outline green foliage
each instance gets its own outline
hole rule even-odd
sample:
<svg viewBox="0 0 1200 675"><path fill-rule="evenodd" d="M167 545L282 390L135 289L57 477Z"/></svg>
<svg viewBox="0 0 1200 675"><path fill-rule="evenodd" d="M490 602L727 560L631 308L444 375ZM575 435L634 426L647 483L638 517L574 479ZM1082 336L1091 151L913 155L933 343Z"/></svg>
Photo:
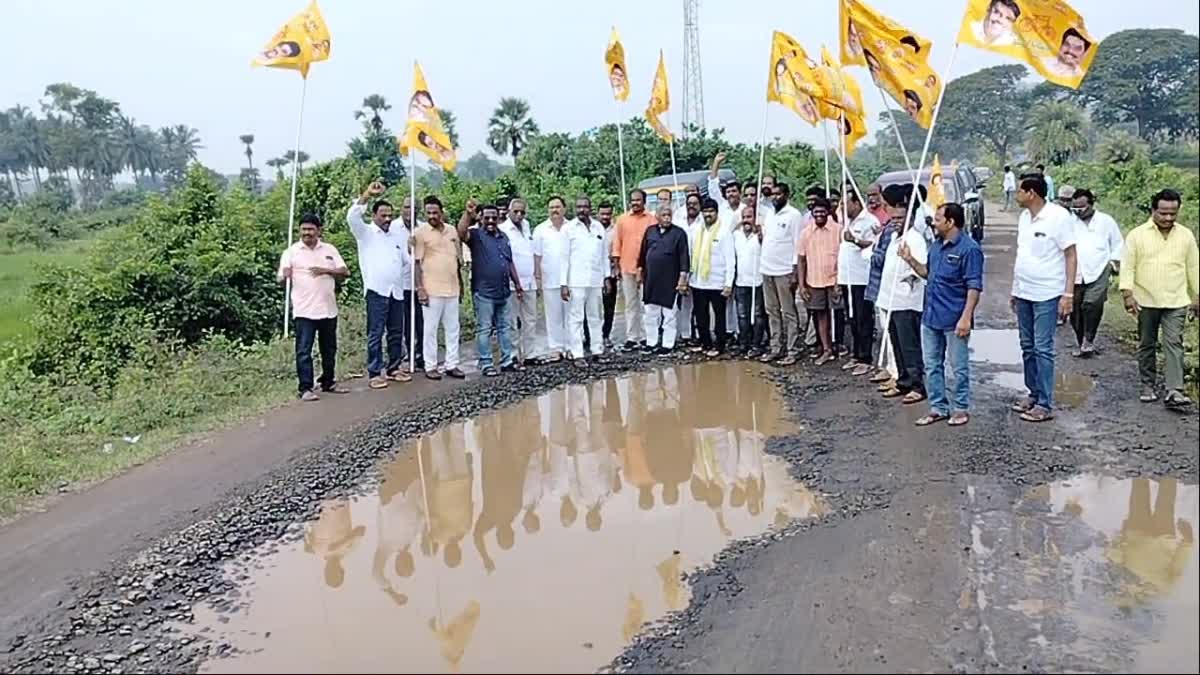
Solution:
<svg viewBox="0 0 1200 675"><path fill-rule="evenodd" d="M1027 148L1029 156L1036 161L1051 165L1062 165L1072 158L1077 157L1087 150L1089 143L1088 137L1089 123L1085 113L1078 107L1068 102L1047 100L1037 104L1031 111L1028 122L1030 126Z"/></svg>
<svg viewBox="0 0 1200 675"><path fill-rule="evenodd" d="M52 176L43 182L41 189L24 202L32 209L43 209L56 214L64 213L70 209L74 202L75 198L70 184L66 179L59 176Z"/></svg>
<svg viewBox="0 0 1200 675"><path fill-rule="evenodd" d="M1028 73L1023 65L1009 64L986 68L953 80L946 87L937 128L939 135L952 138L969 139L983 144L996 156L1007 162L1011 152L1024 136L1029 94L1019 86Z"/></svg>
<svg viewBox="0 0 1200 675"><path fill-rule="evenodd" d="M1149 198L1160 189L1169 188L1179 191L1183 199L1179 221L1195 231L1200 220L1200 175L1163 164L1152 163L1142 155L1124 163L1095 162L1072 162L1057 169L1056 183L1091 189L1096 195L1098 208L1111 214L1124 229L1139 225L1149 218Z"/></svg>
<svg viewBox="0 0 1200 675"><path fill-rule="evenodd" d="M1146 143L1134 135L1122 130L1116 130L1106 133L1097 146L1095 156L1098 161L1104 164L1125 164L1140 161L1146 161L1149 157L1149 149Z"/></svg>
<svg viewBox="0 0 1200 675"><path fill-rule="evenodd" d="M503 97L488 122L489 131L487 141L490 147L498 154L509 154L515 159L531 139L539 133L538 126L532 117L529 103L521 98Z"/></svg>
<svg viewBox="0 0 1200 675"><path fill-rule="evenodd" d="M1078 98L1091 107L1094 120L1103 126L1132 120L1138 124L1138 134L1145 139L1157 137L1169 138L1196 137L1200 123L1197 118L1197 92L1200 87L1200 61L1196 58L1200 48L1200 38L1177 29L1132 29L1112 33L1099 44L1096 56L1078 91Z"/></svg>

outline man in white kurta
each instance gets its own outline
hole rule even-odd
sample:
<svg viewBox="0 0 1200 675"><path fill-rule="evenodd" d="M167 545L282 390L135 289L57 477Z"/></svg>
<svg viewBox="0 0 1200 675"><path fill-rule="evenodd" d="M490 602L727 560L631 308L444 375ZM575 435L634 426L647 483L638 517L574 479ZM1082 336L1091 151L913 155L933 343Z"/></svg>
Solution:
<svg viewBox="0 0 1200 675"><path fill-rule="evenodd" d="M584 325L585 317L591 332L590 350L594 357L603 353L603 343L598 334L602 325L601 310L601 294L605 276L609 267L605 238L605 228L597 221L591 218L591 203L588 197L579 197L576 201L576 218L568 223L563 230L566 250L565 257L566 264L562 266L559 281L560 297L566 297L569 309L566 345L577 365L586 365L584 358Z"/></svg>
<svg viewBox="0 0 1200 675"><path fill-rule="evenodd" d="M560 361L566 348L565 340L567 333L568 301L558 289L555 281L560 279L566 264L565 203L561 198L553 197L548 204L549 218L534 229L533 246L535 265L535 282L538 288L543 290L542 298L545 307L548 357L551 362Z"/></svg>

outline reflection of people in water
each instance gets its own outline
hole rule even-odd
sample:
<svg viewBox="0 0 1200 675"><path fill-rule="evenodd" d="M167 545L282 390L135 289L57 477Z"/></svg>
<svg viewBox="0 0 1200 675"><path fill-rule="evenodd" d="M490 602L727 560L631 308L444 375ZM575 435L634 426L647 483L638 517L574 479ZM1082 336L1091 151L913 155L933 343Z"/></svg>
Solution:
<svg viewBox="0 0 1200 675"><path fill-rule="evenodd" d="M1176 520L1176 504L1178 493L1178 481L1170 477L1157 482L1157 494L1151 507L1151 480L1140 478L1132 480L1128 505L1128 516L1107 554L1110 560L1134 573L1141 583L1126 589L1126 594L1121 603L1139 604L1152 597L1167 592L1183 574L1189 563L1195 545L1193 525L1183 518Z"/></svg>
<svg viewBox="0 0 1200 675"><path fill-rule="evenodd" d="M681 564L681 554L677 550L655 566L662 585L664 600L669 611L677 611L683 609L687 603L687 590L683 583Z"/></svg>
<svg viewBox="0 0 1200 675"><path fill-rule="evenodd" d="M318 520L306 529L304 551L321 556L325 560L324 577L325 583L331 588L340 588L344 582L344 570L341 559L348 555L365 533L365 526L353 526L348 502L343 499L333 499L322 503Z"/></svg>
<svg viewBox="0 0 1200 675"><path fill-rule="evenodd" d="M557 388L544 397L547 401L549 426L548 432L549 488L546 495L553 502L556 498L559 505L559 519L564 528L570 528L578 518L578 504L580 500L578 490L578 476L575 468L574 445L574 433L569 421L567 390Z"/></svg>
<svg viewBox="0 0 1200 675"><path fill-rule="evenodd" d="M416 122L425 122L431 124L435 122L433 112L435 106L430 92L425 90L419 90L415 92L410 100L409 111L409 120Z"/></svg>
<svg viewBox="0 0 1200 675"><path fill-rule="evenodd" d="M599 531L602 524L602 508L604 503L613 492L617 480L615 459L605 437L602 420L605 399L602 382L588 386L571 384L568 388L570 412L573 418L576 444L575 465L581 505L585 510L585 525L589 531Z"/></svg>
<svg viewBox="0 0 1200 675"><path fill-rule="evenodd" d="M389 560L393 560L393 570L398 576L407 578L413 575L415 564L410 548L425 521L422 486L419 481L419 465L415 453L417 448L413 447L388 465L384 470L384 479L380 486L377 513L377 542L372 564L372 576L380 588L398 605L407 603L407 596L397 591L386 575L385 569Z"/></svg>
<svg viewBox="0 0 1200 675"><path fill-rule="evenodd" d="M451 568L460 566L462 557L461 541L470 530L473 516L473 501L472 488L474 469L467 452L462 425L451 425L421 439L422 446L429 449L430 462L429 485L430 533L434 543L444 547L444 563Z"/></svg>
<svg viewBox="0 0 1200 675"><path fill-rule="evenodd" d="M429 627L439 641L441 655L452 666L458 666L472 637L480 616L480 606L478 602L472 600L466 607L447 624L441 626L437 617L429 619Z"/></svg>
<svg viewBox="0 0 1200 675"><path fill-rule="evenodd" d="M481 458L482 505L472 533L474 545L489 573L495 570L495 563L487 549L486 536L494 530L497 543L502 550L511 550L515 541L514 522L522 510L524 479L529 457L536 445L528 442L528 421L531 412L536 415L536 400L528 400L516 406L510 414L482 416L475 421L476 441Z"/></svg>
<svg viewBox="0 0 1200 675"><path fill-rule="evenodd" d="M903 93L905 110L912 120L917 121L923 106L922 102L918 94L914 91L910 89L905 89Z"/></svg>
<svg viewBox="0 0 1200 675"><path fill-rule="evenodd" d="M1014 24L1022 12L1016 0L991 0L984 18L980 21L972 24L971 28L975 39L985 45L990 46L1008 46L1015 43Z"/></svg>
<svg viewBox="0 0 1200 675"><path fill-rule="evenodd" d="M263 52L261 55L264 60L268 61L299 57L301 53L301 48L299 43L294 41L281 41L271 48Z"/></svg>
<svg viewBox="0 0 1200 675"><path fill-rule="evenodd" d="M645 611L643 601L631 592L627 600L627 605L622 626L622 636L626 642L630 642L638 633L640 628L645 620Z"/></svg>
<svg viewBox="0 0 1200 675"><path fill-rule="evenodd" d="M624 97L628 91L628 83L626 74L621 65L614 63L610 71L610 83L615 96L619 98Z"/></svg>
<svg viewBox="0 0 1200 675"><path fill-rule="evenodd" d="M1055 56L1043 58L1043 64L1052 74L1066 78L1076 78L1083 76L1082 62L1087 51L1091 46L1091 42L1087 39L1075 28L1069 28L1064 32L1059 49Z"/></svg>

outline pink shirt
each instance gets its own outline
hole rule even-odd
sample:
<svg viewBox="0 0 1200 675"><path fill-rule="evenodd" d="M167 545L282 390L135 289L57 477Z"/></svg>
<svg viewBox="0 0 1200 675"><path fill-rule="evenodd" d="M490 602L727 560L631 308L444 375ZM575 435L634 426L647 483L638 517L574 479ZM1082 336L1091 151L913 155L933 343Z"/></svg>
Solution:
<svg viewBox="0 0 1200 675"><path fill-rule="evenodd" d="M300 240L284 251L280 259L279 276L283 276L285 270L291 269L291 299L294 317L317 320L337 317L337 308L335 294L335 279L329 275L314 276L309 271L314 267L338 268L345 267L345 263L336 248L331 244L320 240L315 247L310 248Z"/></svg>
<svg viewBox="0 0 1200 675"><path fill-rule="evenodd" d="M806 276L805 283L811 288L827 288L837 285L837 263L841 240L841 227L831 219L822 227L818 227L811 221L802 233L798 254L806 259Z"/></svg>

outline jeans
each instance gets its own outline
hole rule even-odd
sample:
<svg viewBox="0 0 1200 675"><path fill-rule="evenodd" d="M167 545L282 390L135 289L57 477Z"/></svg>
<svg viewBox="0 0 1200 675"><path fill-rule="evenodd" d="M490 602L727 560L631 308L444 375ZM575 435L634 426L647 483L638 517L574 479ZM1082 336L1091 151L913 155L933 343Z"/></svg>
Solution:
<svg viewBox="0 0 1200 675"><path fill-rule="evenodd" d="M618 287L616 278L605 278L602 288L603 323L602 330L602 334L603 340L607 341L611 339L611 336L615 313L615 308L618 292Z"/></svg>
<svg viewBox="0 0 1200 675"><path fill-rule="evenodd" d="M1152 387L1156 385L1157 375L1156 363L1159 331L1161 326L1165 356L1165 383L1168 391L1172 390L1183 391L1183 333L1187 312L1187 308L1152 308L1142 307L1138 317L1139 344L1137 350L1137 356L1140 379L1144 386Z"/></svg>
<svg viewBox="0 0 1200 675"><path fill-rule="evenodd" d="M451 297L429 297L426 305L422 307L424 325L423 348L426 371L436 370L438 366L438 349L437 332L439 324L443 328L446 353L443 365L445 370L451 370L458 367L460 342L459 296Z"/></svg>
<svg viewBox="0 0 1200 675"><path fill-rule="evenodd" d="M1077 344L1082 345L1084 341L1094 342L1102 318L1109 285L1110 268L1106 265L1099 277L1090 283L1075 284L1071 323L1076 335Z"/></svg>
<svg viewBox="0 0 1200 675"><path fill-rule="evenodd" d="M864 364L872 364L872 346L874 338L875 318L875 304L865 299L865 285L852 285L846 287L851 304L852 317L849 321L852 347L851 352L855 361Z"/></svg>
<svg viewBox="0 0 1200 675"><path fill-rule="evenodd" d="M1052 410L1054 393L1056 348L1055 343L1059 297L1043 301L1030 301L1015 297L1015 304L1024 372L1025 385L1034 404L1048 410Z"/></svg>
<svg viewBox="0 0 1200 675"><path fill-rule="evenodd" d="M570 287L571 297L568 308L568 331L566 343L573 359L584 358L585 346L585 329L590 332L590 327L600 324L601 287ZM603 354L603 344L601 340L591 339L590 333L586 341L593 355Z"/></svg>
<svg viewBox="0 0 1200 675"><path fill-rule="evenodd" d="M922 325L921 332L927 393L929 398L931 412L942 415L948 415L952 412L965 412L969 410L970 396L969 336L965 338L957 336L954 330L938 330ZM948 355L954 376L954 384L951 401L947 401L945 381L945 363Z"/></svg>
<svg viewBox="0 0 1200 675"><path fill-rule="evenodd" d="M405 313L405 336L406 352L411 351L414 365L416 369L423 369L424 365L423 348L423 337L424 333L423 320L423 313L413 291L406 289L403 293L407 309Z"/></svg>
<svg viewBox="0 0 1200 675"><path fill-rule="evenodd" d="M897 374L896 388L905 393L912 392L925 393L924 370L924 358L922 354L921 331L921 312L908 310L892 311L889 329L889 334L896 363Z"/></svg>
<svg viewBox="0 0 1200 675"><path fill-rule="evenodd" d="M638 282L636 273L622 273L620 280L622 295L624 302L624 310L626 326L626 342L644 342L647 336L644 331L643 306L641 291L641 286Z"/></svg>
<svg viewBox="0 0 1200 675"><path fill-rule="evenodd" d="M777 276L763 275L764 303L769 322L770 338L770 348L773 355L786 354L793 357L799 356L801 348L801 334L795 299L795 293L792 288L792 275L781 275Z"/></svg>
<svg viewBox="0 0 1200 675"><path fill-rule="evenodd" d="M312 348L315 340L319 338L319 348L322 366L320 382L322 390L334 387L335 377L337 318L311 319L296 317L295 322L295 352L297 373L300 393L313 390L314 384L314 373L312 355Z"/></svg>
<svg viewBox="0 0 1200 675"><path fill-rule="evenodd" d="M767 318L764 307L763 290L762 286L755 287L737 286L734 290L738 319L738 335L740 348L745 351L754 350L764 350L768 347L767 324ZM750 317L753 310L753 325Z"/></svg>
<svg viewBox="0 0 1200 675"><path fill-rule="evenodd" d="M368 290L366 294L367 324L367 368L369 377L375 377L385 372L391 372L401 367L404 358L404 344L407 309L404 301L390 296L384 296ZM387 345L387 360L385 364L382 353L382 346L385 330Z"/></svg>
<svg viewBox="0 0 1200 675"><path fill-rule="evenodd" d="M1012 209L1013 198L1016 191L1010 190L1005 190L1005 201L1004 210L1008 211Z"/></svg>
<svg viewBox="0 0 1200 675"><path fill-rule="evenodd" d="M701 346L706 350L715 348L719 351L724 351L727 339L726 314L727 299L720 290L691 288L691 292L698 335ZM715 344L710 326L710 312L715 322Z"/></svg>
<svg viewBox="0 0 1200 675"><path fill-rule="evenodd" d="M500 299L487 298L476 292L473 299L476 318L476 344L480 370L494 365L491 346L491 339L493 335L497 336L500 352L499 367L507 367L513 364L513 346L510 338L508 312L508 298Z"/></svg>

